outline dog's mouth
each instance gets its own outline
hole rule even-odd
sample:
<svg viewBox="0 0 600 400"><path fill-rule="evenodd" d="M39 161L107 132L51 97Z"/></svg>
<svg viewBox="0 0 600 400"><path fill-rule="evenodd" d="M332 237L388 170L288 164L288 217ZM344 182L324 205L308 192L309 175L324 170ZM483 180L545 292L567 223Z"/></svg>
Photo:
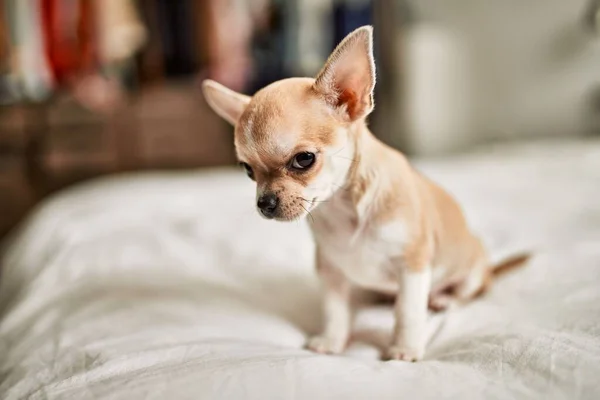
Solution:
<svg viewBox="0 0 600 400"><path fill-rule="evenodd" d="M292 222L298 220L302 218L302 215L298 215L300 216L292 217L278 217L272 218L276 221L281 222Z"/></svg>
<svg viewBox="0 0 600 400"><path fill-rule="evenodd" d="M289 213L280 213L272 217L272 219L282 222L291 222L295 221L300 220L308 216L312 216L311 211L313 211L318 204L318 197L315 197L310 200L302 197L298 197L294 207L292 207L295 212Z"/></svg>

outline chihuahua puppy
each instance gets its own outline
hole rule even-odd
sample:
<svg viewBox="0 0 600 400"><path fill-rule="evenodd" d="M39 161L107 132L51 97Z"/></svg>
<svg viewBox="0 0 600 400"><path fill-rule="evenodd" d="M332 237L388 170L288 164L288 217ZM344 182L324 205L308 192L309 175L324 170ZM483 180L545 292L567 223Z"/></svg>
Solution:
<svg viewBox="0 0 600 400"><path fill-rule="evenodd" d="M290 78L273 83L250 97L234 92L211 80L203 81L203 90L206 100L216 113L235 126L234 140L237 155L248 176L257 183L256 203L259 213L265 218L283 221L291 221L307 216L316 244L316 270L324 286L324 305L325 325L323 333L308 340L307 347L319 353L339 353L344 350L350 337L353 315L350 299L351 287L357 286L395 296L395 327L386 358L415 362L425 356L427 309L445 309L453 300L466 301L481 293L488 285L494 272L521 264L527 257L516 257L495 268L490 267L487 254L480 240L470 232L460 208L452 197L433 182L413 169L401 153L377 140L367 127L366 118L374 109L373 93L376 79L371 26L364 26L349 34L336 48L316 78Z"/></svg>

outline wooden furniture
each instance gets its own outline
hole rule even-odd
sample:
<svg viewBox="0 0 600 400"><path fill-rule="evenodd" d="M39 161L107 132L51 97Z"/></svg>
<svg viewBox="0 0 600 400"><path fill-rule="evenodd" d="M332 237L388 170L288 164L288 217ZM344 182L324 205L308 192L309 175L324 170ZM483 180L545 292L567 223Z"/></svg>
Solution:
<svg viewBox="0 0 600 400"><path fill-rule="evenodd" d="M110 117L98 116L84 109L68 97L60 97L48 104L8 106L0 109L0 236L4 234L20 220L35 203L52 192L85 179L118 172L148 169L174 169L226 165L234 163L233 141L230 127L215 115L204 102L197 85L189 82L145 87L140 93L132 97L129 104Z"/></svg>

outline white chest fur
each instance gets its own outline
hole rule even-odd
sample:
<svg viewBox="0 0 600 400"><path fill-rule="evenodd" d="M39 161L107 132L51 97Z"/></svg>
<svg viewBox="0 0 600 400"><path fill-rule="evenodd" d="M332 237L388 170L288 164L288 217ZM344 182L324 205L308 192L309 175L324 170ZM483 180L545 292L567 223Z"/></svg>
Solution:
<svg viewBox="0 0 600 400"><path fill-rule="evenodd" d="M341 270L348 279L355 284L367 288L388 292L395 292L397 288L397 282L391 261L402 254L403 248L407 238L406 225L400 221L392 221L382 225L369 223L368 217L360 222L353 206L343 195L335 195L326 203L314 210L311 225L321 255L330 263Z"/></svg>

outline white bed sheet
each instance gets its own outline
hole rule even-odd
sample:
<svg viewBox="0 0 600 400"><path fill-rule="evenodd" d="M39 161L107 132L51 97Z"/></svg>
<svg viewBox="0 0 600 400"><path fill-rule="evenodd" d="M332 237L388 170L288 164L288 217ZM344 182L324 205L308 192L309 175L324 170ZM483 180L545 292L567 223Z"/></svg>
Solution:
<svg viewBox="0 0 600 400"><path fill-rule="evenodd" d="M418 163L423 170L460 198L470 221L498 258L521 249L534 249L537 255L529 266L498 281L486 298L430 319L431 340L425 360L419 363L379 362L377 346L384 345L393 321L390 308L369 308L360 313L353 346L342 356L318 356L302 349L306 336L319 330L319 287L312 268L313 245L304 223L283 224L260 220L253 208L253 185L238 171L142 174L100 180L63 192L41 206L6 246L0 289L0 396L5 399L326 399L441 398L496 399L539 398L592 399L600 397L600 141L584 141L488 149L460 158Z"/></svg>

